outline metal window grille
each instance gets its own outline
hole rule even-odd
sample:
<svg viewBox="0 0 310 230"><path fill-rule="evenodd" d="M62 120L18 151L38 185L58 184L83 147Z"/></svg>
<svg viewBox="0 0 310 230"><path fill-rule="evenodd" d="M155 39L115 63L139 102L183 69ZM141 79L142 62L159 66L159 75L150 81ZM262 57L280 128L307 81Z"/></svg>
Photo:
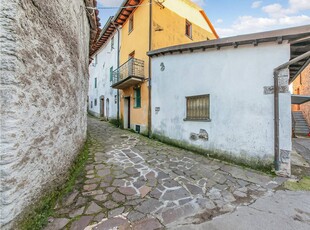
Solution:
<svg viewBox="0 0 310 230"><path fill-rule="evenodd" d="M210 95L208 94L206 95L202 95L186 97L186 119L189 120L209 120L210 118Z"/></svg>

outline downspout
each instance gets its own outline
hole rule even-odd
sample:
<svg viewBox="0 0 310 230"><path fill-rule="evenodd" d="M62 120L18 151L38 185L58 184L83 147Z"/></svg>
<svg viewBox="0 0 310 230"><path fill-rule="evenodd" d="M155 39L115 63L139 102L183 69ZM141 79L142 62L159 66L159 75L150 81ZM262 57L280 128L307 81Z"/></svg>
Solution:
<svg viewBox="0 0 310 230"><path fill-rule="evenodd" d="M279 169L279 127L279 86L278 84L279 70L274 70L274 162L275 170L278 171Z"/></svg>
<svg viewBox="0 0 310 230"><path fill-rule="evenodd" d="M117 31L118 44L117 45L117 69L119 68L120 58L119 59L120 55L120 48L119 50L120 44L120 32L119 28L115 25L113 21L112 22L112 23L116 29ZM119 89L117 89L117 121L120 128L120 124L119 123L120 121L119 116L120 118L119 112L120 114L120 100Z"/></svg>
<svg viewBox="0 0 310 230"><path fill-rule="evenodd" d="M151 111L152 113L151 106L151 87L152 83L151 78L151 58L149 55L148 73L149 77L148 75L149 80L148 78L149 85L148 96L149 105L148 108L148 136L150 139L151 135L151 124L152 126L151 119ZM149 0L149 36L149 51L151 51L152 47L152 0Z"/></svg>
<svg viewBox="0 0 310 230"><path fill-rule="evenodd" d="M281 65L274 69L274 155L274 160L275 170L279 172L280 164L280 157L279 138L279 84L278 80L279 78L279 74L281 70L287 68L291 65L299 61L310 57L310 51L307 52Z"/></svg>

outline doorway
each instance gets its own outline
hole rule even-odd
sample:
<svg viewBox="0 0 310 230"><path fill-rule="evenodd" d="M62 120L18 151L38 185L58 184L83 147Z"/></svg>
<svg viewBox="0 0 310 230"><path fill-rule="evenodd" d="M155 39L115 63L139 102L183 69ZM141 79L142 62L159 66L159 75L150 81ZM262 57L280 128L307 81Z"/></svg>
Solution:
<svg viewBox="0 0 310 230"><path fill-rule="evenodd" d="M130 97L125 97L124 100L124 127L125 129L130 128Z"/></svg>
<svg viewBox="0 0 310 230"><path fill-rule="evenodd" d="M101 96L100 99L100 117L104 117L105 116L104 109L105 108L104 105L105 104L104 100L104 96Z"/></svg>
<svg viewBox="0 0 310 230"><path fill-rule="evenodd" d="M301 89L297 88L296 93L298 95L300 95L300 90ZM299 103L296 107L297 111L300 111L300 106Z"/></svg>
<svg viewBox="0 0 310 230"><path fill-rule="evenodd" d="M108 121L109 117L109 98L107 98L106 101L106 118Z"/></svg>

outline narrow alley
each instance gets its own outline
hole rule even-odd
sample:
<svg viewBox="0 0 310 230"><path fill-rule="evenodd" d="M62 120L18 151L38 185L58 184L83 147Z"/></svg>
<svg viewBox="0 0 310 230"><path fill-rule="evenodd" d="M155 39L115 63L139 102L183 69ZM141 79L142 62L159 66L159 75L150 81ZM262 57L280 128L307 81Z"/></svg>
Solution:
<svg viewBox="0 0 310 230"><path fill-rule="evenodd" d="M286 179L276 177L272 178L264 174L234 166L155 141L134 133L116 128L109 123L100 121L92 117L88 117L88 128L91 141L89 158L85 170L85 176L77 181L74 191L57 204L55 208L55 215L49 218L49 225L44 229L70 229L74 230L85 229L154 229L169 228L186 224L200 224L208 221L219 215L235 211L237 207L251 204L261 197L269 193Z"/></svg>

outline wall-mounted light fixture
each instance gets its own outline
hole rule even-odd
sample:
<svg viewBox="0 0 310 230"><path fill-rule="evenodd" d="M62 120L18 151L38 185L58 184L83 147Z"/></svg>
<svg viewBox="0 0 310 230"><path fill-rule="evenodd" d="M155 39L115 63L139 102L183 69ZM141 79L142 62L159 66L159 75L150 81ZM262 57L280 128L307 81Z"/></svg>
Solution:
<svg viewBox="0 0 310 230"><path fill-rule="evenodd" d="M160 70L163 71L165 70L165 66L163 62L161 62L160 65Z"/></svg>

